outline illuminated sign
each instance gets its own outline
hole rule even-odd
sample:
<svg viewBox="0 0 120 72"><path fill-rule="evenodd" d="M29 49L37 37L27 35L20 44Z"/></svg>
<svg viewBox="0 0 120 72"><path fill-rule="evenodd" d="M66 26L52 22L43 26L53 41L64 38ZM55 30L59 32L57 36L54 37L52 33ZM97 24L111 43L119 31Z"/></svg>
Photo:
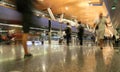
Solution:
<svg viewBox="0 0 120 72"><path fill-rule="evenodd" d="M94 6L102 6L103 4L103 0L89 0L89 5Z"/></svg>

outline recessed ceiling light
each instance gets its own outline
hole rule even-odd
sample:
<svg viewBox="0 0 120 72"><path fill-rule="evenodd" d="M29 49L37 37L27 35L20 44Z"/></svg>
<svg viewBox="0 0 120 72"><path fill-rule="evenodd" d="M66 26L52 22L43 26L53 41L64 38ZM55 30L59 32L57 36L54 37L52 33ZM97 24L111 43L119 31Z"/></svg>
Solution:
<svg viewBox="0 0 120 72"><path fill-rule="evenodd" d="M66 7L64 8L67 10L70 8Z"/></svg>
<svg viewBox="0 0 120 72"><path fill-rule="evenodd" d="M45 1L43 0L38 0L41 1Z"/></svg>
<svg viewBox="0 0 120 72"><path fill-rule="evenodd" d="M91 3L91 0L89 0L88 3Z"/></svg>

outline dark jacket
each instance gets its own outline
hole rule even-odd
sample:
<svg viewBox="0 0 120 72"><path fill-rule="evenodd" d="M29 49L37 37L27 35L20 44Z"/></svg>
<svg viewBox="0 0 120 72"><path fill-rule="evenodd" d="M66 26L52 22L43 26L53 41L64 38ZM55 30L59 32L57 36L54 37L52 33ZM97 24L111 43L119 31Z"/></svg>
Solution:
<svg viewBox="0 0 120 72"><path fill-rule="evenodd" d="M71 28L70 27L66 27L65 31L66 35L71 35Z"/></svg>
<svg viewBox="0 0 120 72"><path fill-rule="evenodd" d="M16 6L18 11L22 13L32 13L33 7L33 0L16 0Z"/></svg>
<svg viewBox="0 0 120 72"><path fill-rule="evenodd" d="M78 28L78 37L85 35L84 34L84 27L81 25L79 25Z"/></svg>

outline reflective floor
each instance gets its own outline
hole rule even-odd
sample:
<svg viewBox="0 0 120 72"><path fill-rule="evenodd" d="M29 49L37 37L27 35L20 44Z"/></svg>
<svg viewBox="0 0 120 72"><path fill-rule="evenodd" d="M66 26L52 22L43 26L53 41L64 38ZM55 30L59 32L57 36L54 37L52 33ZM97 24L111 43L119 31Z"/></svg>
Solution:
<svg viewBox="0 0 120 72"><path fill-rule="evenodd" d="M115 47L113 45L111 42L105 42L104 48L101 50L97 45L92 42L84 42L84 44L83 46L79 46L75 44L71 44L70 46L62 45L57 44L57 43L50 45L47 44L43 45L32 45L28 46L29 50L33 55L33 57L27 58L22 57L24 56L24 54L23 49L21 45L0 45L0 72L120 72L120 57L119 46Z"/></svg>

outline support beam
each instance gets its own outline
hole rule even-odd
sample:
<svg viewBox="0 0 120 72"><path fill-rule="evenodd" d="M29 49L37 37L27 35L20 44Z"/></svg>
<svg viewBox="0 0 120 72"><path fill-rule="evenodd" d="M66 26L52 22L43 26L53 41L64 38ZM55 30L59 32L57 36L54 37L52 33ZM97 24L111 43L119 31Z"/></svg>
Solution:
<svg viewBox="0 0 120 72"><path fill-rule="evenodd" d="M52 20L56 20L54 15L51 9L49 8L47 8L49 14Z"/></svg>

